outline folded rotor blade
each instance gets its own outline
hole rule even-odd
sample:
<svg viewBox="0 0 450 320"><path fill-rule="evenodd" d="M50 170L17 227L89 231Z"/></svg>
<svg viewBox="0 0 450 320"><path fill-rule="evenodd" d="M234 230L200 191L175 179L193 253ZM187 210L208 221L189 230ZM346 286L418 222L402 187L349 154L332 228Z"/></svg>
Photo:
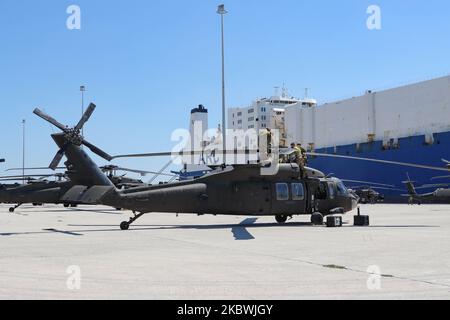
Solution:
<svg viewBox="0 0 450 320"><path fill-rule="evenodd" d="M57 153L53 159L50 165L49 166L50 169L55 170L57 170L56 169L61 161L65 153L65 150L68 144L66 143Z"/></svg>
<svg viewBox="0 0 450 320"><path fill-rule="evenodd" d="M50 116L46 114L37 108L32 112L41 118L49 122L60 129L60 130L65 131L67 130L67 128L56 120Z"/></svg>
<svg viewBox="0 0 450 320"><path fill-rule="evenodd" d="M114 158L99 148L85 140L83 140L82 143L84 145L90 149L91 151L104 159L108 161L110 161Z"/></svg>
<svg viewBox="0 0 450 320"><path fill-rule="evenodd" d="M426 169L438 171L442 171L449 172L449 169L440 167L436 167L432 166L416 164L401 162L384 160L358 157L329 154L327 154L311 152L306 153L310 156L323 157L338 158L354 160L373 162L378 163L382 163L396 165L409 167L413 167L422 169Z"/></svg>
<svg viewBox="0 0 450 320"><path fill-rule="evenodd" d="M92 103L91 103L83 115L79 122L74 129L77 131L81 130L84 125L90 118L96 107L96 105Z"/></svg>

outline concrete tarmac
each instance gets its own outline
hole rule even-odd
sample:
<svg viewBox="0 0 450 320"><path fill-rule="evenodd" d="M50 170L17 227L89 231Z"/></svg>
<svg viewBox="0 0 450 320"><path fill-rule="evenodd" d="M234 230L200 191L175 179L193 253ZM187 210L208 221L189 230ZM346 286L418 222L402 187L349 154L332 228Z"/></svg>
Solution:
<svg viewBox="0 0 450 320"><path fill-rule="evenodd" d="M250 217L180 215L168 214L148 214L139 220L127 231L118 230L120 222L128 219L130 212L121 212L105 207L86 206L68 209L53 204L42 207L22 206L12 214L8 212L9 205L0 205L0 299L246 299L450 299L450 205L429 205L417 206L380 204L362 206L362 213L371 215L371 227L353 227L353 214L344 216L345 225L341 228L329 228L309 225L309 217L295 217L285 225L276 224L273 217L254 218Z"/></svg>

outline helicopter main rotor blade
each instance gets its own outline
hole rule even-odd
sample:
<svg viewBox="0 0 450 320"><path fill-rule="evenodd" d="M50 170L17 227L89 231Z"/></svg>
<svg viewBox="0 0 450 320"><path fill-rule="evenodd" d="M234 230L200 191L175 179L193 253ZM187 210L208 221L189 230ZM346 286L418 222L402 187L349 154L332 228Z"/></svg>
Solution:
<svg viewBox="0 0 450 320"><path fill-rule="evenodd" d="M27 170L47 170L50 168L48 167L33 167L29 168L10 168L4 171L20 171L24 169ZM64 167L58 167L55 169L62 170L67 169Z"/></svg>
<svg viewBox="0 0 450 320"><path fill-rule="evenodd" d="M22 176L22 175L4 176L0 176L0 179L8 179L17 178L21 179L31 177L48 177L55 176L52 174L38 174L34 175L28 175Z"/></svg>
<svg viewBox="0 0 450 320"><path fill-rule="evenodd" d="M162 157L171 156L177 153L167 152L163 152L159 153L155 153L139 154L135 154L121 155L113 156L112 159L122 158L126 158L143 157Z"/></svg>
<svg viewBox="0 0 450 320"><path fill-rule="evenodd" d="M96 107L96 105L92 103L91 103L83 115L79 122L74 129L77 131L81 130L84 125L90 118Z"/></svg>
<svg viewBox="0 0 450 320"><path fill-rule="evenodd" d="M446 175L448 176L440 176L432 177L431 180L436 180L441 179L450 178L450 175Z"/></svg>
<svg viewBox="0 0 450 320"><path fill-rule="evenodd" d="M114 158L99 148L85 140L83 140L82 143L84 145L90 149L91 151L104 159L108 161L110 161Z"/></svg>
<svg viewBox="0 0 450 320"><path fill-rule="evenodd" d="M380 187L367 185L363 185L361 186L348 186L348 188L353 190L356 189L378 189L383 190L400 191L405 191L404 189L394 188L384 187L378 186Z"/></svg>
<svg viewBox="0 0 450 320"><path fill-rule="evenodd" d="M447 159L442 159L443 162L447 164L450 164L450 161L446 160Z"/></svg>
<svg viewBox="0 0 450 320"><path fill-rule="evenodd" d="M125 168L113 165L109 165L111 166L103 166L99 168L104 172L115 171L123 171L135 173L142 175L140 176L144 176L147 174L160 174L164 176L170 177L177 176L177 175L166 173L162 173L151 171L140 170L134 169Z"/></svg>
<svg viewBox="0 0 450 320"><path fill-rule="evenodd" d="M43 112L39 109L37 108L32 112L41 118L49 122L61 130L65 132L67 129L67 127L66 127L57 121L57 120Z"/></svg>
<svg viewBox="0 0 450 320"><path fill-rule="evenodd" d="M356 157L350 156L336 155L319 153L311 152L306 153L311 156L324 157L337 158L354 160L363 161L396 165L409 167L413 167L417 168L424 169L449 172L449 169L440 167L436 167L432 166L416 164L401 162L385 160L366 158Z"/></svg>
<svg viewBox="0 0 450 320"><path fill-rule="evenodd" d="M448 187L450 184L426 184L428 185L424 185L419 187L415 187L415 189L419 190L420 189L428 189L435 188Z"/></svg>
<svg viewBox="0 0 450 320"><path fill-rule="evenodd" d="M369 185L375 185L384 187L388 187L395 188L395 185L391 185L387 184L377 183L365 181L351 180L344 179L340 179L341 181L346 182L353 183L357 183Z"/></svg>
<svg viewBox="0 0 450 320"><path fill-rule="evenodd" d="M162 173L160 173L152 171L148 171L140 170L131 169L119 167L117 167L116 170L120 171L124 171L141 174L141 176L145 176L147 174L159 174L164 176L171 177L176 176L172 174Z"/></svg>
<svg viewBox="0 0 450 320"><path fill-rule="evenodd" d="M120 158L148 157L167 157L171 156L178 157L182 156L211 155L214 153L218 155L223 154L223 150L216 149L214 150L192 151L185 151L183 150L175 152L163 152L153 153L135 154L119 155L113 156L113 159ZM251 154L257 155L258 153L257 151L247 150L227 150L224 154L231 155L253 155Z"/></svg>

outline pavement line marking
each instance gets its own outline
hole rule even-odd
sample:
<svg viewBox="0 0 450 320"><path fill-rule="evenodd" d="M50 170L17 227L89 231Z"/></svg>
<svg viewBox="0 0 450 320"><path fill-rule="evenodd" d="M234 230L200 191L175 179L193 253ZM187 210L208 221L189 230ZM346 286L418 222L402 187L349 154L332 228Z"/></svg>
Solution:
<svg viewBox="0 0 450 320"><path fill-rule="evenodd" d="M42 229L45 231L49 231L57 233L60 233L68 235L79 236L83 236L83 234L67 231L60 230L51 228L49 229Z"/></svg>

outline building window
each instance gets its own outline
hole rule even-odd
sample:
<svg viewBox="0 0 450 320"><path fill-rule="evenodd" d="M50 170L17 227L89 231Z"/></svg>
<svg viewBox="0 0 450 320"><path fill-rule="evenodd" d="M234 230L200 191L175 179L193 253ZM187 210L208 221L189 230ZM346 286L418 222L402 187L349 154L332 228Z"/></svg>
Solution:
<svg viewBox="0 0 450 320"><path fill-rule="evenodd" d="M254 113L254 109L253 108L248 110L248 114Z"/></svg>
<svg viewBox="0 0 450 320"><path fill-rule="evenodd" d="M262 129L263 128L266 128L266 124L262 123L264 124L261 124Z"/></svg>
<svg viewBox="0 0 450 320"><path fill-rule="evenodd" d="M253 117L252 117L248 118L248 120L249 122L254 121L255 118Z"/></svg>
<svg viewBox="0 0 450 320"><path fill-rule="evenodd" d="M253 129L254 127L254 125L250 125L249 127L248 125L248 129Z"/></svg>
<svg viewBox="0 0 450 320"><path fill-rule="evenodd" d="M262 121L265 121L267 119L265 115L262 115L261 118Z"/></svg>
<svg viewBox="0 0 450 320"><path fill-rule="evenodd" d="M303 184L299 183L293 183L291 184L292 192L292 199L296 201L300 201L304 200L304 189Z"/></svg>
<svg viewBox="0 0 450 320"><path fill-rule="evenodd" d="M238 122L238 124L242 124L242 120L238 120L237 124Z"/></svg>
<svg viewBox="0 0 450 320"><path fill-rule="evenodd" d="M289 191L288 184L286 183L277 183L276 186L277 201L285 201L289 200Z"/></svg>
<svg viewBox="0 0 450 320"><path fill-rule="evenodd" d="M261 112L266 112L266 107L261 107Z"/></svg>
<svg viewBox="0 0 450 320"><path fill-rule="evenodd" d="M242 116L242 112L238 112L237 115L238 117Z"/></svg>

